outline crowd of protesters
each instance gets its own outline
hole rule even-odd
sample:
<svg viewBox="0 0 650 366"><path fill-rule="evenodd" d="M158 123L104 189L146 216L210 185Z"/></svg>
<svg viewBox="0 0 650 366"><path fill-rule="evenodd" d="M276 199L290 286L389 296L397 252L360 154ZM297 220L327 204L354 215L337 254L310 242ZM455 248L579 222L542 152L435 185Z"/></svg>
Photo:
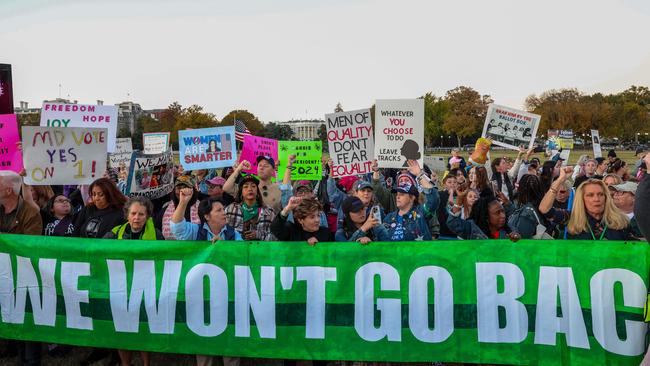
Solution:
<svg viewBox="0 0 650 366"><path fill-rule="evenodd" d="M276 171L276 162L268 156L257 157L257 175L241 174L252 165L244 160L230 169L187 172L176 168L174 188L168 196L152 201L139 197L127 198L119 187L124 186L125 173L109 174L87 186L25 186L19 174L0 170L0 232L21 234L126 240L204 240L212 243L223 240L289 241L315 245L320 242L343 241L368 245L375 241L511 239L643 240L650 230L650 215L640 215L639 207L650 207L650 182L644 180L650 156L637 150L637 162L631 167L610 151L607 158L581 157L576 166L567 166L557 155L543 160L522 149L515 160L495 155L483 164L468 162L456 150L448 160L447 170L441 175L411 159L405 169L379 169L375 160L371 174L334 179L329 174L331 161L324 161L321 181L291 181L291 169L295 158L291 156L284 172ZM22 364L35 365L40 363L41 345L34 342L16 342L8 349L16 351ZM132 352L119 350L122 365L130 365ZM211 365L214 359L207 356L197 356L197 365ZM239 365L240 359L224 357L224 365ZM113 353L97 351L91 357L106 357ZM149 364L149 354L142 352L144 365Z"/></svg>

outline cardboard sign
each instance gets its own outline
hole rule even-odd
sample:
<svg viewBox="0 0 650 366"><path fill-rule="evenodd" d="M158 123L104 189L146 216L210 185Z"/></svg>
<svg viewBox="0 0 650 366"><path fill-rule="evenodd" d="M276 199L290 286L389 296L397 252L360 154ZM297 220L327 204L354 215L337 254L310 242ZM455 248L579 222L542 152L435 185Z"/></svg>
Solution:
<svg viewBox="0 0 650 366"><path fill-rule="evenodd" d="M535 114L495 104L491 104L488 109L484 126L482 136L490 139L493 144L515 150L518 150L522 144L527 150L533 147L538 127L541 119L540 115Z"/></svg>
<svg viewBox="0 0 650 366"><path fill-rule="evenodd" d="M17 144L20 140L18 131L16 115L12 114L0 115L0 170L9 170L20 173L23 168L22 152L17 148Z"/></svg>
<svg viewBox="0 0 650 366"><path fill-rule="evenodd" d="M170 136L170 132L157 132L155 133L143 133L143 148L144 154L161 154L165 152L169 149Z"/></svg>
<svg viewBox="0 0 650 366"><path fill-rule="evenodd" d="M298 180L320 180L322 177L322 141L280 141L278 147L278 171L281 177L285 172L289 155L295 155L296 159L292 167L291 179L295 181Z"/></svg>
<svg viewBox="0 0 650 366"><path fill-rule="evenodd" d="M14 114L13 91L11 66L11 64L0 64L0 115L9 114Z"/></svg>
<svg viewBox="0 0 650 366"><path fill-rule="evenodd" d="M600 142L599 131L597 130L591 130L591 134L593 150L594 158L602 157L602 152Z"/></svg>
<svg viewBox="0 0 650 366"><path fill-rule="evenodd" d="M41 110L41 115L40 126L47 127L72 127L95 128L105 128L108 130L107 141L108 152L115 152L118 117L118 107L106 105L88 105L76 104L54 103L44 103Z"/></svg>
<svg viewBox="0 0 650 366"><path fill-rule="evenodd" d="M154 155L141 152L133 152L127 184L127 194L131 196L142 196L151 199L155 199L160 198L168 194L172 191L174 186L173 171L173 154L171 149L163 153Z"/></svg>
<svg viewBox="0 0 650 366"><path fill-rule="evenodd" d="M119 168L123 167L128 169L130 165L131 157L133 151L132 146L132 142L131 138L117 138L116 141L116 150L108 155L108 164L109 168Z"/></svg>
<svg viewBox="0 0 650 366"><path fill-rule="evenodd" d="M251 166L251 170L244 170L243 173L257 174L257 156L271 156L276 163L278 162L278 140L249 135L244 136L243 147L239 161L243 161L246 160L250 162Z"/></svg>
<svg viewBox="0 0 650 366"><path fill-rule="evenodd" d="M374 156L374 142L372 130L371 115L370 109L363 109L354 111L335 113L325 115L329 150L329 155L333 162L333 166L331 172L333 178L369 173L371 170L372 160Z"/></svg>
<svg viewBox="0 0 650 366"><path fill-rule="evenodd" d="M392 168L402 168L407 167L407 160L417 160L421 167L423 163L424 145L424 99L399 99L397 100L377 100L375 107L375 136L374 155L377 159L379 167Z"/></svg>
<svg viewBox="0 0 650 366"><path fill-rule="evenodd" d="M571 130L559 130L558 132L558 136L559 146L563 149L569 149L569 150L573 149L574 145L574 140L573 131Z"/></svg>
<svg viewBox="0 0 650 366"><path fill-rule="evenodd" d="M230 167L235 163L237 156L235 140L235 130L233 126L220 127L177 131L179 134L179 159L182 165L185 170L192 170Z"/></svg>
<svg viewBox="0 0 650 366"><path fill-rule="evenodd" d="M26 172L25 183L33 185L91 184L94 180L102 177L106 169L106 153L108 138L107 128L55 127L22 126L24 163Z"/></svg>

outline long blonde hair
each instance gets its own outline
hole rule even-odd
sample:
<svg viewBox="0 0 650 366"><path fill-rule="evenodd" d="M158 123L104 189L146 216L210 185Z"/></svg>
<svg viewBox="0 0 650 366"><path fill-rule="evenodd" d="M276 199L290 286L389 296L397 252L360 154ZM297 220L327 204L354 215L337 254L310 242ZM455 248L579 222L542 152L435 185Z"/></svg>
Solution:
<svg viewBox="0 0 650 366"><path fill-rule="evenodd" d="M583 232L589 231L588 215L585 208L584 199L584 190L587 185L598 185L602 189L605 199L603 216L603 220L607 227L616 230L622 230L629 226L629 218L621 212L614 204L607 187L603 181L596 179L588 179L577 188L574 198L573 208L571 214L567 227L569 233L573 235L579 234Z"/></svg>

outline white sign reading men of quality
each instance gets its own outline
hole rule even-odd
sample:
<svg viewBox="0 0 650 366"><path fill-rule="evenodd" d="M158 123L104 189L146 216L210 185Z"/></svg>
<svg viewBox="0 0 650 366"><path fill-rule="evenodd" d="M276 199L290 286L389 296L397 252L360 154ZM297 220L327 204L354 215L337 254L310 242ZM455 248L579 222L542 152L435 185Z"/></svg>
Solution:
<svg viewBox="0 0 650 366"><path fill-rule="evenodd" d="M602 157L602 153L600 141L599 132L598 130L591 130L591 134L593 150L594 158Z"/></svg>
<svg viewBox="0 0 650 366"><path fill-rule="evenodd" d="M375 157L378 161L378 166L388 168L402 168L407 167L407 160L416 160L422 167L424 150L424 99L397 99L395 100L377 100L375 108Z"/></svg>
<svg viewBox="0 0 650 366"><path fill-rule="evenodd" d="M129 167L133 150L132 147L132 142L131 138L116 138L116 148L114 152L109 154L108 158L108 162L109 168L119 168L121 164L124 164L125 168Z"/></svg>
<svg viewBox="0 0 650 366"><path fill-rule="evenodd" d="M518 150L520 145L524 145L528 149L533 147L534 142L541 118L541 116L523 111L499 105L491 104L488 109L484 126L482 136L490 139L496 145L502 146L511 149Z"/></svg>
<svg viewBox="0 0 650 366"><path fill-rule="evenodd" d="M157 132L153 133L143 133L143 152L148 155L161 154L165 152L169 149L170 136L170 132Z"/></svg>
<svg viewBox="0 0 650 366"><path fill-rule="evenodd" d="M24 164L26 173L25 183L33 185L89 184L102 177L106 169L107 129L73 127L63 128L28 126L22 126Z"/></svg>
<svg viewBox="0 0 650 366"><path fill-rule="evenodd" d="M368 173L371 172L371 168L374 149L374 144L371 117L371 113L369 109L359 110L329 114L325 115L329 153L333 163L331 175L335 178Z"/></svg>
<svg viewBox="0 0 650 366"><path fill-rule="evenodd" d="M118 106L100 105L66 104L64 103L44 103L42 107L41 114L40 126L47 127L73 127L96 128L106 128L108 131L108 137L107 144L108 152L114 152L116 143L118 116Z"/></svg>

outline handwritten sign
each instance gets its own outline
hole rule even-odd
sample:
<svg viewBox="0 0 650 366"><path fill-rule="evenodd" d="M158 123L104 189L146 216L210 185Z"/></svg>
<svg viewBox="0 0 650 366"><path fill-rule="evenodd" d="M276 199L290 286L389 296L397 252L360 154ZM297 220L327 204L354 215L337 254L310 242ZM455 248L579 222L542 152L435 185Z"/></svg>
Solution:
<svg viewBox="0 0 650 366"><path fill-rule="evenodd" d="M335 113L325 115L329 150L329 154L333 162L333 167L331 173L333 178L362 174L371 172L371 168L374 151L374 142L372 130L371 115L370 109L363 109L354 111Z"/></svg>
<svg viewBox="0 0 650 366"><path fill-rule="evenodd" d="M246 160L250 162L251 166L251 170L244 170L243 173L257 174L257 156L271 156L276 163L278 160L278 140L249 135L244 135L243 148L241 154L240 161Z"/></svg>
<svg viewBox="0 0 650 366"><path fill-rule="evenodd" d="M89 184L103 175L106 169L107 129L103 128L61 127L48 127L22 126L24 162L26 172L25 183L32 185Z"/></svg>
<svg viewBox="0 0 650 366"><path fill-rule="evenodd" d="M0 115L0 170L10 170L19 173L23 168L22 152L17 148L17 144L20 140L18 132L16 115L12 114Z"/></svg>
<svg viewBox="0 0 650 366"><path fill-rule="evenodd" d="M160 154L166 152L169 148L170 132L157 132L153 133L143 133L143 146L144 154Z"/></svg>
<svg viewBox="0 0 650 366"><path fill-rule="evenodd" d="M594 158L602 157L602 153L600 141L599 132L598 130L591 130L592 145L593 147Z"/></svg>
<svg viewBox="0 0 650 366"><path fill-rule="evenodd" d="M132 142L131 138L118 138L116 141L116 150L108 155L108 164L109 168L118 168L123 167L128 169L131 160L131 156L133 151L132 146Z"/></svg>
<svg viewBox="0 0 650 366"><path fill-rule="evenodd" d="M142 152L133 152L127 184L127 195L132 196L140 196L152 199L160 198L170 193L173 189L173 152L170 150L160 154L145 154Z"/></svg>
<svg viewBox="0 0 650 366"><path fill-rule="evenodd" d="M72 127L95 128L106 128L108 132L107 139L108 152L114 152L116 143L118 110L118 106L100 105L66 104L64 103L44 103L41 110L41 115L40 126L47 127Z"/></svg>
<svg viewBox="0 0 650 366"><path fill-rule="evenodd" d="M542 116L511 108L494 104L491 104L488 109L484 126L482 136L491 139L493 144L515 150L518 150L520 145L524 145L528 149L532 149L541 117Z"/></svg>
<svg viewBox="0 0 650 366"><path fill-rule="evenodd" d="M424 99L397 99L395 100L377 100L375 108L375 143L374 148L379 167L394 168L402 168L407 167L407 160L417 160L421 167L423 163L424 143Z"/></svg>
<svg viewBox="0 0 650 366"><path fill-rule="evenodd" d="M178 131L179 135L179 159L184 169L189 170L206 169L226 167L232 166L236 160L235 127L233 126L222 127L186 130Z"/></svg>
<svg viewBox="0 0 650 366"><path fill-rule="evenodd" d="M283 175L288 163L289 155L295 155L296 159L292 167L291 180L320 180L322 177L322 141L280 141L278 145L278 172Z"/></svg>

